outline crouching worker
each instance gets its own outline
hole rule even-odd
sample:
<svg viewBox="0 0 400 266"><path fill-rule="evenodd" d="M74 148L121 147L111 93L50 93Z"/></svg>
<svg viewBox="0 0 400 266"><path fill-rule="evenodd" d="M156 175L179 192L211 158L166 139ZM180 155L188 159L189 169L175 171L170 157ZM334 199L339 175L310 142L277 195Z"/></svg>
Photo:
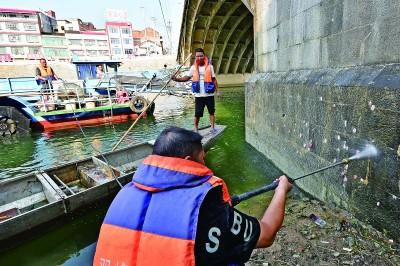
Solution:
<svg viewBox="0 0 400 266"><path fill-rule="evenodd" d="M163 130L154 145L153 154L147 157L139 167L133 177L133 181L122 189L111 204L101 228L93 264L98 265L225 265L239 265L249 260L253 249L271 245L283 222L286 194L292 187L285 176L281 176L273 198L261 221L242 213L231 206L229 193L223 180L213 175L212 171L205 166L204 153L201 142L202 137L198 133L175 127Z"/></svg>

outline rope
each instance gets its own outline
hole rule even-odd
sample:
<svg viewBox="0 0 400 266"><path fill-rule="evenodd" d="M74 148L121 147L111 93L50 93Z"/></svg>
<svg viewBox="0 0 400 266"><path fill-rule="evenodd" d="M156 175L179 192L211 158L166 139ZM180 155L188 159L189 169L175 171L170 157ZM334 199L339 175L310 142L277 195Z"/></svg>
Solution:
<svg viewBox="0 0 400 266"><path fill-rule="evenodd" d="M168 29L165 18L164 13L162 6L161 1L159 0L159 3L163 18L164 23L166 30L167 35L170 42L171 42L171 40ZM172 50L172 47L171 48Z"/></svg>
<svg viewBox="0 0 400 266"><path fill-rule="evenodd" d="M169 79L168 81L161 89L152 100L149 104L140 114L121 138L112 149L111 151L114 151L128 134L136 124L139 120L146 112L148 108L150 108L154 102L157 97L161 94L163 90L167 87L169 83L172 79L180 70L185 63L191 58L191 54L189 54L189 55L185 60L182 65L180 65L178 69L175 72Z"/></svg>
<svg viewBox="0 0 400 266"><path fill-rule="evenodd" d="M113 179L117 182L121 189L123 186L115 175L113 168L110 165L108 161L103 154L103 153L94 147L92 143L90 143L90 144L92 148L97 154L101 156L101 157L104 161L109 169L110 169ZM74 107L72 110L76 121L79 128L81 132L85 139L89 139L88 138L83 129L79 121L75 112L75 111ZM68 101L70 100L69 95L67 95Z"/></svg>

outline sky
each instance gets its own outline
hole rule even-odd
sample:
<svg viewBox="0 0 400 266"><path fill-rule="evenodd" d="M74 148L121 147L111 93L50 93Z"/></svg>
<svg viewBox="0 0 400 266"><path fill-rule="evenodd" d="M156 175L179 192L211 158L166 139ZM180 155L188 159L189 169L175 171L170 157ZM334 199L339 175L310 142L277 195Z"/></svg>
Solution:
<svg viewBox="0 0 400 266"><path fill-rule="evenodd" d="M172 29L171 37L173 46L176 50L178 44L183 10L184 0L104 0L55 0L51 1L47 0L0 0L0 7L5 8L34 9L38 9L43 11L50 10L55 11L57 19L79 18L86 22L93 22L96 28L104 28L107 9L127 10L128 14L128 21L132 22L134 30L140 30L146 27L152 27L159 31L165 40L168 40L160 7L160 1L164 12L166 22L171 21Z"/></svg>

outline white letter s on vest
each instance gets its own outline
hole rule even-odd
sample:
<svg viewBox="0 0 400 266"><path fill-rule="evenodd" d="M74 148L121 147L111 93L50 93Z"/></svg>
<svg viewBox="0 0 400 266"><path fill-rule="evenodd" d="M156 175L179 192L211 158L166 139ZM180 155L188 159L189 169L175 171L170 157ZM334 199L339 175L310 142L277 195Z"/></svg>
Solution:
<svg viewBox="0 0 400 266"><path fill-rule="evenodd" d="M210 243L206 243L206 249L208 253L213 253L217 251L219 246L219 240L216 236L219 236L221 235L221 233L220 229L216 227L213 227L209 230L208 235L209 239L213 244L214 242L214 248L213 246L212 248ZM213 235L217 235L215 236Z"/></svg>

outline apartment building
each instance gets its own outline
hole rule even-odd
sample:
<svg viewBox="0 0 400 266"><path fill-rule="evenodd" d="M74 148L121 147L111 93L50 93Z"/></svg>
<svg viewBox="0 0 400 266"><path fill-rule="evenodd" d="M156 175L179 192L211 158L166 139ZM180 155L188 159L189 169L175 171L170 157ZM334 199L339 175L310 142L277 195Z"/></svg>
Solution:
<svg viewBox="0 0 400 266"><path fill-rule="evenodd" d="M95 26L90 22L85 22L78 18L74 19L62 20L57 20L57 32L60 33L70 32L74 31L75 32L88 31L92 31L96 30Z"/></svg>
<svg viewBox="0 0 400 266"><path fill-rule="evenodd" d="M50 35L43 35L41 36L42 44L43 54L46 59L51 60L66 61L70 59L70 57L68 49L68 44L64 34L52 34Z"/></svg>
<svg viewBox="0 0 400 266"><path fill-rule="evenodd" d="M38 17L39 11L33 10L28 10L4 8L0 8L0 60L7 61L23 59L36 59L42 56L42 50L40 30L40 25Z"/></svg>
<svg viewBox="0 0 400 266"><path fill-rule="evenodd" d="M132 58L134 55L134 45L132 31L132 24L128 22L115 22L107 21L106 24L106 30L108 38L108 41L110 48L111 55L113 59L117 59Z"/></svg>
<svg viewBox="0 0 400 266"><path fill-rule="evenodd" d="M97 30L95 31L69 32L66 32L65 35L66 40L70 57L74 60L92 60L94 59L99 60L103 60L110 59L110 50L108 41L108 37L106 31L102 30Z"/></svg>
<svg viewBox="0 0 400 266"><path fill-rule="evenodd" d="M161 43L162 38L160 36L159 32L152 28L148 27L143 30L137 30L133 31L133 36L135 48L135 55L144 56L146 56L154 54L162 54L162 50Z"/></svg>

